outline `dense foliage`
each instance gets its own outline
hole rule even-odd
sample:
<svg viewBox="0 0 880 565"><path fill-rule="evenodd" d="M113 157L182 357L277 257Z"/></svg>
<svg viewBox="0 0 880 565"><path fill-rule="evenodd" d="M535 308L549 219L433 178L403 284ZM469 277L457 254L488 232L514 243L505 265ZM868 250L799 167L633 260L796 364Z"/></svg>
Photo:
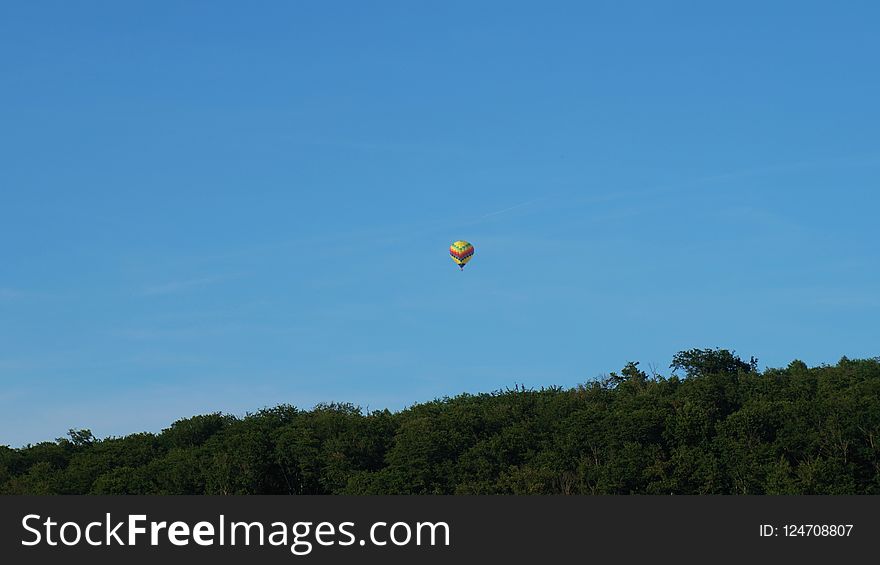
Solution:
<svg viewBox="0 0 880 565"><path fill-rule="evenodd" d="M179 420L157 435L148 433L98 440L87 430L71 430L68 438L15 449L0 446L0 493L92 494L378 494L383 493L462 494L512 493L519 494L876 494L880 493L880 360L841 360L837 365L811 368L796 360L786 368L758 371L756 361L745 362L727 350L692 350L676 354L671 367L683 376L649 376L632 362L619 373L574 389L512 390L436 400L395 413L386 410L366 413L351 405L323 405L306 412L284 405L239 418L216 413Z"/></svg>

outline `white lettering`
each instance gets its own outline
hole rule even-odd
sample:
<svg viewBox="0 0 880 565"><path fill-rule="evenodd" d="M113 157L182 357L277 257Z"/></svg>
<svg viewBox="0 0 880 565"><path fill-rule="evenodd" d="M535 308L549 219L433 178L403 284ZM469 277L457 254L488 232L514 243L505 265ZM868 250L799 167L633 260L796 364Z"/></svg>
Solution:
<svg viewBox="0 0 880 565"><path fill-rule="evenodd" d="M25 516L22 520L22 525L24 529L32 533L36 536L34 541L28 541L22 540L22 545L27 546L33 546L39 544L42 538L40 531L33 528L28 525L28 522L32 519L40 520L40 515L30 514Z"/></svg>

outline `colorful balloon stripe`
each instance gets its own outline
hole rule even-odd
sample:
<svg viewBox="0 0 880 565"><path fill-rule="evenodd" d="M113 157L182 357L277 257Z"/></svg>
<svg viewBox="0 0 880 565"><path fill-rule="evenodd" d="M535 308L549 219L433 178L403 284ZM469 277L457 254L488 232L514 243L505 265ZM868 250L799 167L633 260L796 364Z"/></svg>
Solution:
<svg viewBox="0 0 880 565"><path fill-rule="evenodd" d="M465 241L455 241L450 247L450 255L453 261L462 268L472 257L475 251L473 246L469 243Z"/></svg>

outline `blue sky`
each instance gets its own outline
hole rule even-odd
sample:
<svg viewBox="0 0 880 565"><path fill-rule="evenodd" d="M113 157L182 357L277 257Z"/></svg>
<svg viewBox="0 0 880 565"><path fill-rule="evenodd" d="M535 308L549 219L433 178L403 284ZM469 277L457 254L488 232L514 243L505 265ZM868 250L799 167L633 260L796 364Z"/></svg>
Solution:
<svg viewBox="0 0 880 565"><path fill-rule="evenodd" d="M693 347L727 347L759 358L762 366L783 366L796 357L813 364L877 355L880 267L876 225L880 203L880 85L876 3L744 2L311 2L243 3L206 2L33 2L0 5L0 444L18 445L63 436L69 427L90 428L100 437L164 428L175 419L218 410L238 414L285 402L308 409L318 402L347 401L367 407L397 409L432 398L513 386L574 385L637 360L665 371L674 352ZM462 273L448 257L448 244L458 238L473 242L477 256Z"/></svg>

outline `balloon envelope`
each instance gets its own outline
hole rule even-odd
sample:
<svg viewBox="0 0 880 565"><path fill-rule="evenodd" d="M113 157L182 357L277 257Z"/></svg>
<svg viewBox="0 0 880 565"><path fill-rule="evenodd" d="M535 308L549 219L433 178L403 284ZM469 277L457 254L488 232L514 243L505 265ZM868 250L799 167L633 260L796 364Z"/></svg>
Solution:
<svg viewBox="0 0 880 565"><path fill-rule="evenodd" d="M459 240L454 242L450 247L450 255L453 261L462 269L472 259L474 252L474 247L468 242Z"/></svg>

